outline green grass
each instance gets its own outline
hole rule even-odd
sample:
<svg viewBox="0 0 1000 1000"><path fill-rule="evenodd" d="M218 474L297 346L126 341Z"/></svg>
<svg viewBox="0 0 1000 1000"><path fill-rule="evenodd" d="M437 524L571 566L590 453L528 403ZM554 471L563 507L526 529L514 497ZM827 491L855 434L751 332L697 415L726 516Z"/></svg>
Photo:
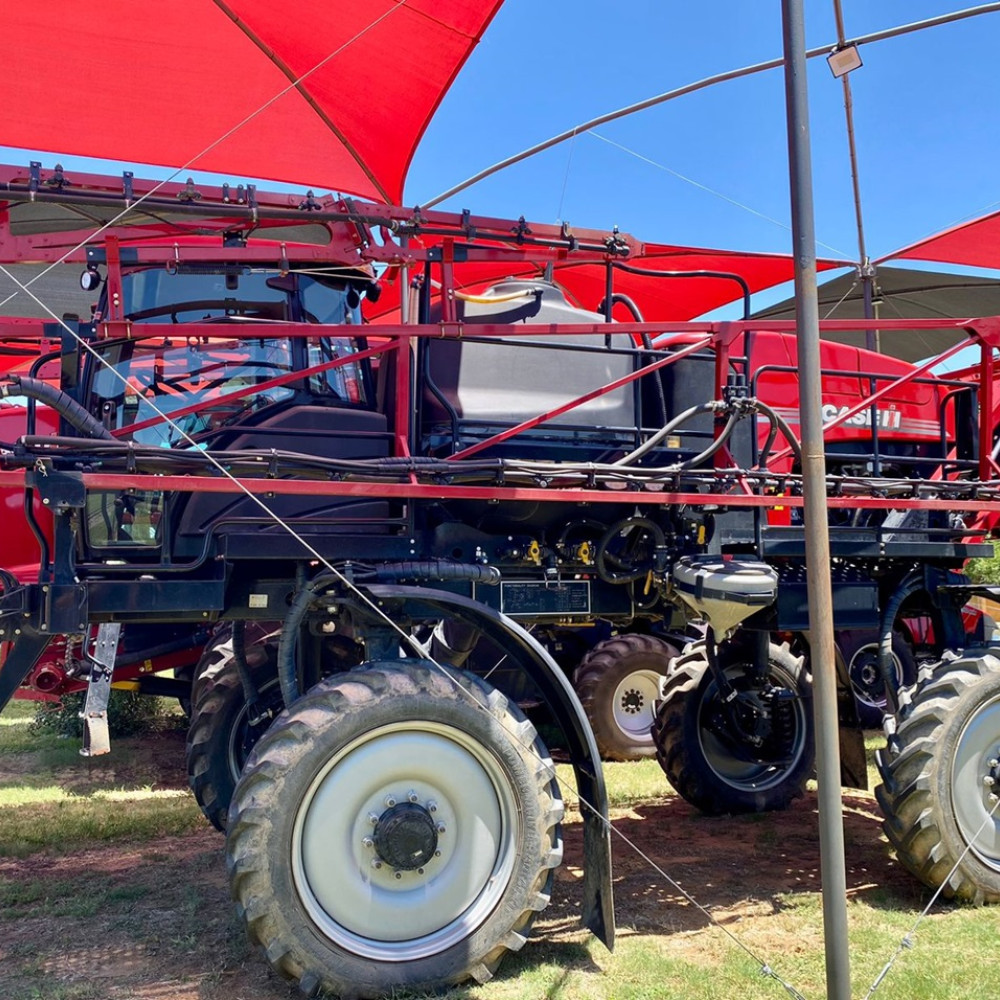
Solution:
<svg viewBox="0 0 1000 1000"><path fill-rule="evenodd" d="M186 794L160 793L150 796L122 791L117 802L127 804L127 808L112 806L104 796L70 797L61 801L37 803L0 809L0 856L23 857L47 849L65 850L68 844L78 848L109 841L154 838L185 833L202 826L204 821L198 808Z"/></svg>
<svg viewBox="0 0 1000 1000"><path fill-rule="evenodd" d="M34 917L66 917L82 919L92 917L109 907L127 908L131 904L146 897L150 892L149 886L139 885L108 885L100 876L85 876L71 879L22 880L0 879L0 921L22 919L29 913Z"/></svg>
<svg viewBox="0 0 1000 1000"><path fill-rule="evenodd" d="M14 701L0 715L0 857L23 857L42 850L65 850L67 845L80 846L129 838L145 839L186 832L203 824L200 812L185 788L156 788L148 781L122 788L119 770L122 761L131 764L149 737L119 742L110 756L82 758L79 741L38 730L33 724L35 709L34 703Z"/></svg>
<svg viewBox="0 0 1000 1000"><path fill-rule="evenodd" d="M652 759L626 763L610 762L603 764L609 802L612 809L626 809L635 805L657 801L675 794L656 761ZM578 799L575 776L571 765L559 764L556 769L557 777L564 802L568 809L578 809Z"/></svg>

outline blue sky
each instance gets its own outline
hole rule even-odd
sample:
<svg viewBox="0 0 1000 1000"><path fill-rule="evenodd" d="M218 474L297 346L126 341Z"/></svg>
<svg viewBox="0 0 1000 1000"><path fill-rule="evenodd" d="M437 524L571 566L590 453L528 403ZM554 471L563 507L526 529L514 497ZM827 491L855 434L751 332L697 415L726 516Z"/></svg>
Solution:
<svg viewBox="0 0 1000 1000"><path fill-rule="evenodd" d="M711 75L782 55L779 0L721 0L697 4L675 0L633 0L628 6L579 0L507 0L437 115L411 168L407 192L413 200L430 197L480 168L587 119ZM783 75L775 70L696 93L598 129L601 139L585 134L456 196L450 208L471 207L473 200L499 213L622 228L649 240L787 252L788 230L674 175L681 175L787 226L789 214ZM866 241L874 257L1000 204L1000 184L995 163L1000 117L1000 82L995 71L1000 12L863 47L864 66L852 75ZM811 60L809 81L818 239L854 259L857 246L841 86L822 59ZM970 6L944 0L843 0L847 36L864 34ZM806 0L807 41L811 48L836 39L832 0Z"/></svg>
<svg viewBox="0 0 1000 1000"><path fill-rule="evenodd" d="M595 0L507 0L445 99L414 159L405 193L408 204L425 201L482 168L590 118L705 77L782 55L779 0L632 0L628 5ZM773 70L681 98L585 134L481 183L444 204L446 208L602 228L617 226L645 240L786 253L790 245L783 73ZM949 225L1000 207L997 158L1000 81L995 71L1000 12L863 47L864 66L852 74L866 242L874 258ZM841 88L822 58L811 61L809 77L817 235L822 253L855 259L858 251ZM852 37L974 5L944 0L842 0L846 31ZM809 47L836 40L832 0L805 0ZM0 149L2 159L23 163L30 153ZM164 176L163 169L139 168L142 176ZM378 72L391 72L391 53ZM67 168L84 162L66 157Z"/></svg>

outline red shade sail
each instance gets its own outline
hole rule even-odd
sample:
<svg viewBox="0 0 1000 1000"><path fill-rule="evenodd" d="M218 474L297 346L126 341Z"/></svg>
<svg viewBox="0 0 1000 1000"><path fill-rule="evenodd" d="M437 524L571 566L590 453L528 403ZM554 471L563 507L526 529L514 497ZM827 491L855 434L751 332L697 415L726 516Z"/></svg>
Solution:
<svg viewBox="0 0 1000 1000"><path fill-rule="evenodd" d="M311 2L307 0L181 0L144 7L131 0L102 0L97 6L73 0L49 0L42 4L7 4L0 41L5 77L17 85L0 104L0 141L10 146L209 171L241 178L264 178L353 193L380 201L401 203L404 178L417 143L447 89L503 0L384 0Z"/></svg>
<svg viewBox="0 0 1000 1000"><path fill-rule="evenodd" d="M881 260L913 259L987 268L1000 269L1000 211L952 227L885 256Z"/></svg>
<svg viewBox="0 0 1000 1000"><path fill-rule="evenodd" d="M615 294L628 296L640 310L646 321L686 321L741 298L743 292L739 283L729 277L661 277L664 272L687 272L707 271L739 275L751 293L791 280L795 274L792 256L697 248L646 243L642 255L628 259L628 266L643 270L641 274L615 268L613 286ZM605 295L606 266L603 262L591 260L571 260L554 264L553 279L576 305L596 312ZM478 262L455 265L455 281L457 290L478 291L506 278L541 278L544 266L536 262ZM398 320L398 286L397 282L390 285L376 306L366 304L366 315L373 322ZM818 271L847 266L847 261L818 260ZM616 318L627 319L629 314L619 305L615 312Z"/></svg>

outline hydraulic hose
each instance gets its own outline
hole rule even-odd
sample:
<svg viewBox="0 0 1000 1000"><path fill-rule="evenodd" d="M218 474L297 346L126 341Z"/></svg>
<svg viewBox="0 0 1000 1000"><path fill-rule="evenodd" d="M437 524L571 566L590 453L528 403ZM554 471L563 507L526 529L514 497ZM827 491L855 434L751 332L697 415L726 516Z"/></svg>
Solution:
<svg viewBox="0 0 1000 1000"><path fill-rule="evenodd" d="M800 466L802 460L800 443L783 417L775 411L772 407L756 398L755 403L758 409L766 415L769 419L783 434ZM762 458L764 457L769 449L773 439L769 436Z"/></svg>
<svg viewBox="0 0 1000 1000"><path fill-rule="evenodd" d="M259 691L250 670L246 654L246 624L244 620L237 619L233 622L232 635L233 661L239 676L251 722L253 724L257 715L256 707L259 697Z"/></svg>
<svg viewBox="0 0 1000 1000"><path fill-rule="evenodd" d="M893 628L896 617L904 602L913 594L923 588L923 577L917 572L911 572L894 592L885 607L880 624L880 637L878 655L878 663L879 673L883 681L886 695L886 715L895 717L899 708L899 693L897 689L897 678L892 666L892 648Z"/></svg>
<svg viewBox="0 0 1000 1000"><path fill-rule="evenodd" d="M404 579L424 579L442 581L452 581L461 580L482 583L493 586L500 584L501 574L498 568L489 565L454 563L438 560L424 560L384 564L374 568L374 578L380 582L392 582Z"/></svg>
<svg viewBox="0 0 1000 1000"><path fill-rule="evenodd" d="M68 395L44 380L10 374L4 383L0 384L0 398L16 396L23 396L40 402L55 410L85 437L114 440L112 434L102 423Z"/></svg>
<svg viewBox="0 0 1000 1000"><path fill-rule="evenodd" d="M621 520L609 528L599 542L595 556L595 567L600 578L605 582L615 584L629 583L645 578L653 567L652 557L647 565L631 564L610 554L608 550L612 542L636 530L646 532L654 540L649 552L654 559L656 550L664 545L665 540L663 530L654 521L644 517L629 517ZM609 565L610 561L617 563L620 568L616 569Z"/></svg>
<svg viewBox="0 0 1000 1000"><path fill-rule="evenodd" d="M280 632L277 654L277 669L284 705L288 708L300 695L295 654L300 628L318 591L338 581L332 573L321 573L295 594ZM477 564L450 563L438 560L427 560L383 564L357 576L370 576L380 581L392 581L397 579L416 578L444 580L466 580L494 585L500 582L500 571L494 567Z"/></svg>
<svg viewBox="0 0 1000 1000"><path fill-rule="evenodd" d="M707 412L713 412L719 404L712 401L690 407L676 416L639 447L612 464L615 468L631 464L655 448L661 441L678 427L700 413Z"/></svg>
<svg viewBox="0 0 1000 1000"><path fill-rule="evenodd" d="M635 322L640 323L645 322L643 315L637 305L631 297L623 293L613 293L610 300L612 305L617 304L622 304L629 310ZM606 309L608 299L602 299L596 310L599 313L604 313ZM649 335L647 333L642 334L644 346L651 347L651 343L646 343Z"/></svg>
<svg viewBox="0 0 1000 1000"><path fill-rule="evenodd" d="M732 412L723 429L710 445L699 454L683 462L676 465L676 471L685 471L701 464L713 456L727 443L742 415L738 412Z"/></svg>

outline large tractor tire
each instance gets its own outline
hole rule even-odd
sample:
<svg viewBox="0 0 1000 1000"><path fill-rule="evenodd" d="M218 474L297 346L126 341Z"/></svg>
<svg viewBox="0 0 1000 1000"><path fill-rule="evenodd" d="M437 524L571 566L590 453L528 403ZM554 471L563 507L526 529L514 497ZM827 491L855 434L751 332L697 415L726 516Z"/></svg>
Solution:
<svg viewBox="0 0 1000 1000"><path fill-rule="evenodd" d="M554 872L563 857L560 826L563 810L551 760L528 719L497 690L470 675L409 661L392 661L334 676L319 683L277 720L252 753L234 795L228 824L227 862L238 913L276 971L306 992L365 997L389 996L397 990L433 990L469 979L488 981L504 955L522 946L537 914L547 905Z"/></svg>
<svg viewBox="0 0 1000 1000"><path fill-rule="evenodd" d="M854 694L859 721L863 728L881 728L886 702L885 688L878 661L880 638L877 632L869 630L850 630L837 633L836 640L841 650ZM892 635L891 664L897 680L897 690L915 683L917 674L917 663L911 647L902 634L897 632Z"/></svg>
<svg viewBox="0 0 1000 1000"><path fill-rule="evenodd" d="M593 648L582 660L573 675L573 684L590 722L602 759L625 761L655 756L656 751L651 732L658 702L661 679L667 675L669 662L679 651L672 645L656 637L639 634L626 634L604 641Z"/></svg>
<svg viewBox="0 0 1000 1000"><path fill-rule="evenodd" d="M916 692L912 705L899 725L893 750L880 750L876 760L882 783L875 791L884 816L883 828L901 863L930 887L944 886L944 895L979 903L1000 903L1000 763L1000 658L985 650L969 652L957 659L943 662L931 679Z"/></svg>
<svg viewBox="0 0 1000 1000"><path fill-rule="evenodd" d="M261 636L248 635L247 663L259 696L254 721L250 718L242 684L234 659L231 633L227 631L207 646L197 670L192 692L192 711L187 737L187 765L189 784L201 810L211 824L224 833L231 798L243 767L253 747L284 706L276 670L276 643Z"/></svg>
<svg viewBox="0 0 1000 1000"><path fill-rule="evenodd" d="M709 666L704 642L695 642L676 661L664 686L662 702L652 729L658 760L672 786L689 802L706 814L746 813L786 808L801 793L814 765L814 735L811 705L811 679L801 657L794 656L786 646L769 645L769 673L764 683L756 682L744 648L726 643L719 647L720 662L737 693L734 701L724 704Z"/></svg>

